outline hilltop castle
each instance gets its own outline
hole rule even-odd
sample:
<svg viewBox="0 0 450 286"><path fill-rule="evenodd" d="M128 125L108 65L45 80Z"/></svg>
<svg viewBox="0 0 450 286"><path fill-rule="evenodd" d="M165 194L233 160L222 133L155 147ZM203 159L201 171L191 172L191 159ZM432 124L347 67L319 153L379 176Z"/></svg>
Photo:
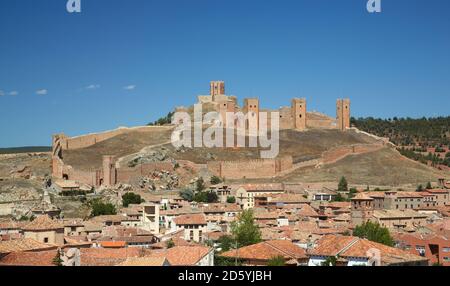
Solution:
<svg viewBox="0 0 450 286"><path fill-rule="evenodd" d="M285 106L281 107L277 110L260 109L260 102L259 98L244 98L242 109L238 104L237 97L226 95L225 90L225 81L212 81L210 84L210 95L198 95L198 104L202 105L204 111L217 111L221 116L224 123L226 120L226 113L230 112L234 113L238 112L242 112L250 117L259 118L259 112L266 112L268 115L268 124L270 127L270 114L275 111L279 112L279 117L280 129L293 129L297 130L318 129L337 129L344 131L350 127L350 99L338 99L336 103L336 119L318 112L307 112L307 102L305 98L295 98L291 100L291 106ZM186 108L180 107L175 111L186 111Z"/></svg>

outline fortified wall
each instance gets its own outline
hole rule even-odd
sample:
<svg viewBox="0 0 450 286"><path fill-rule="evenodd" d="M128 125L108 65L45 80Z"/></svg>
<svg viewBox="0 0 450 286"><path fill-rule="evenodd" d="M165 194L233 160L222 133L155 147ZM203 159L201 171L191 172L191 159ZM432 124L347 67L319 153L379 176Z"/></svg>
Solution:
<svg viewBox="0 0 450 286"><path fill-rule="evenodd" d="M274 177L287 170L292 169L293 165L293 160L291 156L287 156L282 158L270 159L266 159L243 161L211 161L207 163L207 167L210 172L219 177L229 179L252 179Z"/></svg>
<svg viewBox="0 0 450 286"><path fill-rule="evenodd" d="M381 149L385 146L383 143L376 143L372 144L358 144L347 146L337 147L330 150L326 151L322 154L322 164L329 164L334 163L350 155L355 155L369 153L377 151Z"/></svg>
<svg viewBox="0 0 450 286"><path fill-rule="evenodd" d="M155 170L173 170L174 166L169 162L154 162L143 164L133 168L124 167L120 168L116 167L116 159L112 156L103 156L103 161L102 168L87 170L82 170L76 169L69 165L65 164L62 158L63 151L85 148L119 135L129 132L144 132L150 129L161 128L168 128L164 127L144 126L146 127L126 128L121 128L114 130L101 133L90 134L71 138L63 134L58 134L53 136L52 145L52 177L57 180L69 180L76 181L80 183L98 187L102 185L111 186L119 182L128 182L133 179L146 175Z"/></svg>
<svg viewBox="0 0 450 286"><path fill-rule="evenodd" d="M290 106L283 106L276 110L260 109L260 100L257 98L245 98L242 109L238 106L236 96L225 96L225 83L222 81L214 81L210 83L210 95L204 95L198 96L198 103L204 106L213 106L213 109L220 114L224 125L228 125L226 117L227 111L232 113L241 112L248 115L248 121L256 122L256 126L259 127L260 122L258 122L260 112L268 112L268 129L270 129L271 123L271 112L279 112L279 125L280 129L293 129L302 131L309 129L337 129L345 131L350 127L350 119L351 115L350 108L350 99L337 99L336 104L336 118L332 118L323 114L315 112L307 112L307 100L304 98L292 98ZM232 121L231 125L236 124ZM247 126L250 124L247 121Z"/></svg>
<svg viewBox="0 0 450 286"><path fill-rule="evenodd" d="M145 132L150 130L167 128L168 127L150 126L140 126L131 128L125 127L121 127L117 129L99 133L95 133L79 136L73 137L69 137L64 134L58 134L53 136L55 141L55 136L59 140L59 144L62 150L71 150L85 148L89 147L96 144L114 137L118 135L130 132Z"/></svg>

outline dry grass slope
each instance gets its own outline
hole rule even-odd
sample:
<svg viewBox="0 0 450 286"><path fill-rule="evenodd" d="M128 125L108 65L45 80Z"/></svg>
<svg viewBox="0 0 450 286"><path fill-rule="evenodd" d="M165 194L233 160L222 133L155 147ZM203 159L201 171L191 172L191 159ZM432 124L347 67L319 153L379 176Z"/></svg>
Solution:
<svg viewBox="0 0 450 286"><path fill-rule="evenodd" d="M345 176L351 184L395 186L406 184L422 184L426 182L436 182L439 177L449 177L450 175L416 162L410 160L402 156L394 150L385 148L384 149L371 153L360 155L351 155L333 164L325 166L320 169L302 169L298 170L280 179L284 181L295 182L310 182L333 181L338 181L341 176Z"/></svg>

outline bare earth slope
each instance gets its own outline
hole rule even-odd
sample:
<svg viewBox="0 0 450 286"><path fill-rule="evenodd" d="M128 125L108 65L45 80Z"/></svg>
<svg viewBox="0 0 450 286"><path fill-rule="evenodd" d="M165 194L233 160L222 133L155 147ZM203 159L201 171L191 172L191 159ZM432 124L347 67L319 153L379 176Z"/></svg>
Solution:
<svg viewBox="0 0 450 286"><path fill-rule="evenodd" d="M92 168L97 168L101 167L102 161L102 156L107 155L112 155L117 157L117 158L137 152L147 146L155 145L165 143L170 140L170 135L172 131L167 129L159 129L146 132L139 132L133 131L119 135L89 147L80 149L65 151L63 153L63 159L65 163L72 166L77 169L88 170Z"/></svg>
<svg viewBox="0 0 450 286"><path fill-rule="evenodd" d="M422 184L426 182L436 182L439 177L449 177L450 174L446 174L437 170L422 164L415 162L404 157L394 150L385 147L384 149L367 154L357 155L351 155L335 163L323 167L319 169L300 169L280 179L284 181L295 182L310 182L333 181L338 181L341 176L345 176L350 183L357 184L382 185L386 186L393 185L395 186L405 184Z"/></svg>
<svg viewBox="0 0 450 286"><path fill-rule="evenodd" d="M421 183L431 181L435 181L440 177L449 177L449 175L407 159L394 150L386 148L378 151L366 154L349 156L333 164L327 165L319 169L309 168L297 169L292 173L280 178L264 180L266 181L303 182L337 181L343 175L353 184L390 185ZM139 152L147 146L156 146L145 151L163 149L167 156L179 160L188 160L199 164L203 164L211 160L244 160L260 158L259 148L188 148L178 152L169 142L172 130L163 129L147 132L131 132L117 136L87 148L62 152L65 163L84 170L101 167L103 155L113 155L119 158ZM343 132L336 130L321 130L317 129L304 132L289 130L280 131L280 156L292 155L295 163L313 159L320 158L323 152L335 147L355 144L374 143L375 139L353 131Z"/></svg>

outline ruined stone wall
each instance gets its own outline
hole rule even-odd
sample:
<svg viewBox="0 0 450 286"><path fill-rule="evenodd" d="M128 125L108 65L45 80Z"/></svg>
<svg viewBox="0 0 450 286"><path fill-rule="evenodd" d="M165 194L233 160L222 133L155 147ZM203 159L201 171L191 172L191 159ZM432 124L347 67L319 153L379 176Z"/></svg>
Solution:
<svg viewBox="0 0 450 286"><path fill-rule="evenodd" d="M346 156L354 154L354 155L368 153L373 152L379 150L383 148L383 144L358 144L347 146L337 147L323 153L322 156L322 163L327 164L333 163L346 157Z"/></svg>
<svg viewBox="0 0 450 286"><path fill-rule="evenodd" d="M166 127L145 126L140 127L130 128L120 128L115 130L103 132L74 137L68 137L64 135L60 135L60 143L62 150L71 150L89 147L97 143L104 141L121 134L133 131L136 132L144 132L148 131L152 129L160 128L164 128Z"/></svg>
<svg viewBox="0 0 450 286"><path fill-rule="evenodd" d="M308 119L306 123L308 129L333 129L337 128L336 121L337 120L327 119Z"/></svg>
<svg viewBox="0 0 450 286"><path fill-rule="evenodd" d="M102 176L102 173L98 173L96 170L88 171L78 170L71 168L67 171L69 179L70 180L76 181L83 184L87 184L92 186L96 186L101 178L98 178L98 176Z"/></svg>
<svg viewBox="0 0 450 286"><path fill-rule="evenodd" d="M293 167L292 160L292 156L280 158L274 159L266 159L243 161L213 161L207 163L208 170L215 175L223 178L230 179L257 178L264 178L277 176L281 172L289 169Z"/></svg>

